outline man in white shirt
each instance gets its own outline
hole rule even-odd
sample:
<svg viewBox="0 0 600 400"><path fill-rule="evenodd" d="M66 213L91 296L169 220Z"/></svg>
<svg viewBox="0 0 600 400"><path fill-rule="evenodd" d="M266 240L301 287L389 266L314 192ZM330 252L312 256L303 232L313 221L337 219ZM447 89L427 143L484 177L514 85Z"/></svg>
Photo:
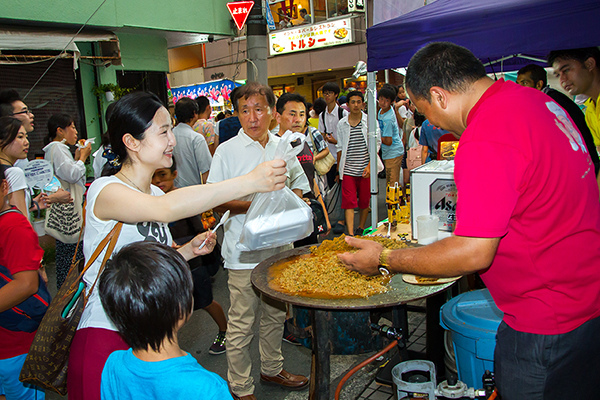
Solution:
<svg viewBox="0 0 600 400"><path fill-rule="evenodd" d="M177 143L173 150L173 154L178 166L178 175L174 182L176 187L184 187L201 184L205 182L208 175L212 160L211 154L205 139L192 128L199 118L198 113L198 106L195 101L186 97L182 97L175 105L175 115L179 124L172 130Z"/></svg>
<svg viewBox="0 0 600 400"><path fill-rule="evenodd" d="M227 345L228 373L227 377L235 399L254 400L254 381L251 375L252 362L249 352L250 343L254 335L252 328L260 306L261 316L259 332L259 343L261 358L261 381L271 384L277 384L289 389L302 389L308 385L308 378L290 373L283 369L283 359L281 348L286 311L285 304L257 295L251 283L250 278L253 268L260 262L272 255L292 248L291 245L265 250L242 252L236 248L242 229L245 217L254 195L226 203L215 209L219 211L230 210L232 215L224 225L224 238L222 248L222 253L229 276L228 283L231 304L228 314ZM236 136L219 146L216 150L207 183L214 183L246 174L262 161L272 159L280 139L269 132L268 127L274 114L275 98L270 87L253 82L241 87L237 93L237 108L242 129ZM295 157L287 166L287 186L299 196L310 191L309 183L297 159Z"/></svg>

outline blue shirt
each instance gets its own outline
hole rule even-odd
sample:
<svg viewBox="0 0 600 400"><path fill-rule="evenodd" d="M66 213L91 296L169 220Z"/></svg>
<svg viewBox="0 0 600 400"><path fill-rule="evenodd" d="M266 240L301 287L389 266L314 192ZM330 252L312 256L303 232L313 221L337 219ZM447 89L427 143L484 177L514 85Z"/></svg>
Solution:
<svg viewBox="0 0 600 400"><path fill-rule="evenodd" d="M205 369L189 354L184 356L156 362L148 362L138 359L130 349L115 351L110 355L103 369L101 383L101 400L158 399L187 400L201 399L206 400L213 400L232 399L226 382L216 374Z"/></svg>
<svg viewBox="0 0 600 400"><path fill-rule="evenodd" d="M219 121L218 126L219 144L223 143L231 138L236 136L238 132L241 127L241 124L237 116L232 116Z"/></svg>
<svg viewBox="0 0 600 400"><path fill-rule="evenodd" d="M378 113L378 121L382 137L392 137L392 144L388 146L382 143L381 147L382 153L382 158L385 160L400 157L404 154L404 147L402 143L396 118L393 110L391 107L388 111L382 114L380 109Z"/></svg>
<svg viewBox="0 0 600 400"><path fill-rule="evenodd" d="M423 123L420 131L419 144L424 146L428 146L428 157L426 161L429 161L437 159L438 142L440 137L445 134L450 133L449 131L436 127L427 120L426 119Z"/></svg>

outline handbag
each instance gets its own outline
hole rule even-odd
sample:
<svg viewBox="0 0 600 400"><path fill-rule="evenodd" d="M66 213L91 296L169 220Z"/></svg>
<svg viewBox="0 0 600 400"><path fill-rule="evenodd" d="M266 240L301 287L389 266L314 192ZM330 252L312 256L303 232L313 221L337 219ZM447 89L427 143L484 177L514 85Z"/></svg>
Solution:
<svg viewBox="0 0 600 400"><path fill-rule="evenodd" d="M37 329L48 307L51 300L51 296L45 283L38 274L39 283L37 292L29 297L25 300L12 308L0 313L0 326L5 329L12 331L29 332L35 332ZM0 288L12 281L13 277L9 270L4 266L0 265ZM0 213L0 216L10 212L15 212L20 213L17 209L10 209Z"/></svg>
<svg viewBox="0 0 600 400"><path fill-rule="evenodd" d="M85 188L76 183L72 184L57 177L60 182L63 189L69 191L73 199L72 203L53 203L48 210L47 208L44 228L46 233L52 237L64 243L76 244L83 224L82 211L83 196L85 192ZM51 155L51 162L54 167L53 157L55 149L53 147Z"/></svg>
<svg viewBox="0 0 600 400"><path fill-rule="evenodd" d="M310 206L312 210L313 216L313 222L314 230L317 234L321 234L327 231L327 222L324 211L323 207L319 201L314 199L310 199Z"/></svg>
<svg viewBox="0 0 600 400"><path fill-rule="evenodd" d="M315 171L316 171L318 175L326 175L330 170L334 164L335 164L336 160L330 152L327 156L314 162ZM313 148L316 150L317 148L314 141L311 131L309 127L309 136L313 144Z"/></svg>
<svg viewBox="0 0 600 400"><path fill-rule="evenodd" d="M89 260L85 263L85 267L81 269L84 264L84 259L75 262L75 257L64 283L51 303L37 331L20 373L19 380L26 383L35 385L55 392L63 396L67 394L67 375L70 346L78 326L81 316L89 298L105 266L115 247L123 224L119 222L100 243ZM82 277L108 244L108 248L105 254L97 278L86 296L84 292L86 286Z"/></svg>

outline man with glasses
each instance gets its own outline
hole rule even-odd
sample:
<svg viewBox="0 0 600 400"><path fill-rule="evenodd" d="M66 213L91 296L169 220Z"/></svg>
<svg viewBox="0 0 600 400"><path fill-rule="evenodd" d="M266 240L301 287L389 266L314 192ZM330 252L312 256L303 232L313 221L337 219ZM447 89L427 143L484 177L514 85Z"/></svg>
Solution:
<svg viewBox="0 0 600 400"><path fill-rule="evenodd" d="M8 89L0 92L0 116L11 116L21 121L27 133L34 131L34 115L24 102L22 100L17 91L13 89Z"/></svg>

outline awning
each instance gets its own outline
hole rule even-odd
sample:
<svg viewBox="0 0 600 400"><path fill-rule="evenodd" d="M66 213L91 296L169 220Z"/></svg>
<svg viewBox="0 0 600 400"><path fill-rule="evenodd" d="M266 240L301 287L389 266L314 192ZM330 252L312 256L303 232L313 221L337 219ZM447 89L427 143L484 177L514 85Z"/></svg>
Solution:
<svg viewBox="0 0 600 400"><path fill-rule="evenodd" d="M10 50L53 50L60 51L65 50L73 53L74 63L74 69L77 69L77 60L81 57L76 42L115 42L118 55L102 56L97 57L108 60L120 59L120 52L118 52L118 41L117 37L114 33L105 31L89 32L80 32L78 35L76 30L67 30L49 29L26 27L5 27L0 30L0 64L17 64L25 62L32 62L21 59L21 57L25 58L29 60L38 59L42 61L53 58L53 56L43 55L14 56L10 54Z"/></svg>

